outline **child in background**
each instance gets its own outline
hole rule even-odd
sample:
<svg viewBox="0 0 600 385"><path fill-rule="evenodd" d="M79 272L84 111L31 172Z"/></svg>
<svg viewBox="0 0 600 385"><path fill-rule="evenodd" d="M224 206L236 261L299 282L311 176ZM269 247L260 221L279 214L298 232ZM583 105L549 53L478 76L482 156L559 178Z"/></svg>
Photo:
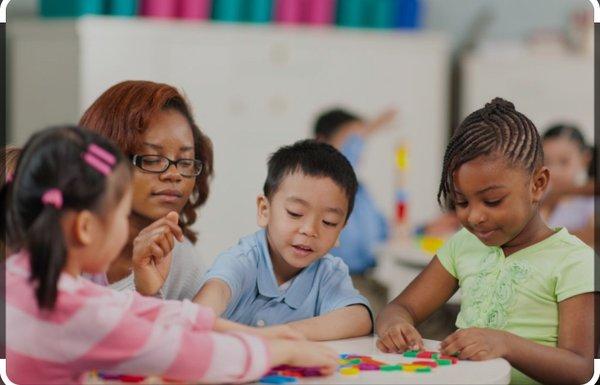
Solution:
<svg viewBox="0 0 600 385"><path fill-rule="evenodd" d="M457 354L460 359L485 360L503 356L513 366L512 383L586 383L593 373L594 352L598 344L594 334L594 251L565 229L549 229L540 216L539 205L549 183L549 171L543 164L544 157L540 137L534 124L509 102L497 97L484 107L468 116L454 133L446 150L438 198L445 207L454 209L464 228L446 243L420 275L382 311L377 320L378 348L385 352L398 352L423 346L421 337L415 327L451 297L460 286L462 297L461 309L456 324L460 329L441 342L441 353Z"/></svg>
<svg viewBox="0 0 600 385"><path fill-rule="evenodd" d="M557 125L548 129L542 136L545 159L545 163L550 172L549 194L561 193L562 197L553 205L546 201L542 202L542 213L550 227L565 226L572 234L577 236L589 245L593 247L594 237L594 195L584 195L566 194L566 192L585 186L590 177L589 172L592 161L592 152L586 144L583 136L579 129L571 125Z"/></svg>
<svg viewBox="0 0 600 385"><path fill-rule="evenodd" d="M111 374L163 375L174 380L214 382L241 382L257 379L273 365L323 366L328 374L337 366L337 354L325 347L301 340L265 339L259 336L279 335L272 330L258 330L215 318L213 311L186 301L164 301L132 292L117 292L81 278L81 272L96 273L105 271L128 240L128 217L132 202L131 173L129 162L107 139L76 127L60 127L42 131L31 138L23 149L13 181L2 189L1 196L4 212L8 208L9 245L20 252L7 259L7 299L6 303L8 376L16 383L55 384L81 383L85 372L95 369ZM212 330L233 332L218 334Z"/></svg>
<svg viewBox="0 0 600 385"><path fill-rule="evenodd" d="M340 257L348 265L353 282L360 292L368 298L376 315L385 304L387 295L385 288L369 277L367 272L377 264L373 249L388 239L388 225L386 219L376 206L374 201L365 187L359 183L355 199L354 210L340 236L340 245L331 250L331 254ZM393 120L396 114L395 110L387 111L371 122L366 122L361 118L343 109L334 109L322 113L317 119L314 129L315 139L335 146L348 160L356 171L364 148L366 138L386 125Z"/></svg>
<svg viewBox="0 0 600 385"><path fill-rule="evenodd" d="M352 284L347 267L342 260L329 254L352 211L357 184L356 177L348 160L330 145L306 140L279 149L269 158L267 178L263 188L264 194L257 198L258 224L264 229L241 239L238 244L220 255L203 279L204 284L195 300L214 309L216 313L234 321L250 325L262 326L287 323L310 340L331 340L366 335L372 331L372 323L367 300L359 294Z"/></svg>

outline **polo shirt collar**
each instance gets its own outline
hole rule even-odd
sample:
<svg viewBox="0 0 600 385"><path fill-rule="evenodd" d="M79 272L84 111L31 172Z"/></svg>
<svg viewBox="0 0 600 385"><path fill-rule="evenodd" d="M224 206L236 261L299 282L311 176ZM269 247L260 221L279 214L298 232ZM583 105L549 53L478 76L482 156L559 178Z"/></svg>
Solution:
<svg viewBox="0 0 600 385"><path fill-rule="evenodd" d="M313 285L320 260L314 262L302 270L298 275L294 277L291 285L283 294L280 292L274 272L268 246L266 230L263 229L254 234L258 246L259 256L257 283L258 291L260 295L271 298L280 298L292 308L296 309L300 307L307 298Z"/></svg>

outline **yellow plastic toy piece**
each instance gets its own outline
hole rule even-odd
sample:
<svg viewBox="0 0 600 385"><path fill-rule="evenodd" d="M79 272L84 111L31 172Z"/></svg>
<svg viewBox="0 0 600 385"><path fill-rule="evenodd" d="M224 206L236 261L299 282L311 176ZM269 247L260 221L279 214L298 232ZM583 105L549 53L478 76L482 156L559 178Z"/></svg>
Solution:
<svg viewBox="0 0 600 385"><path fill-rule="evenodd" d="M354 367L346 367L340 369L340 374L348 376L358 375L360 372L360 370L358 368Z"/></svg>
<svg viewBox="0 0 600 385"><path fill-rule="evenodd" d="M420 368L424 368L426 367L421 365L407 364L403 364L402 367L403 371L412 372L417 372L415 371Z"/></svg>

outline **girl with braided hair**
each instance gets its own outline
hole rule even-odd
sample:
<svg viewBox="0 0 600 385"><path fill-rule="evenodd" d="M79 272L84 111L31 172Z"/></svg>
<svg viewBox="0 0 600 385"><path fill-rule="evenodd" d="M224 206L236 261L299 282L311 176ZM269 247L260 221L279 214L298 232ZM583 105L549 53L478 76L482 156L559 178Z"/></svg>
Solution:
<svg viewBox="0 0 600 385"><path fill-rule="evenodd" d="M462 295L461 309L455 325L460 329L441 341L441 353L457 355L460 359L483 360L502 357L508 360L513 368L511 383L585 383L593 375L593 360L598 341L593 329L594 283L594 251L564 228L549 228L540 216L539 207L550 180L550 172L545 166L541 140L535 125L506 100L495 98L483 108L469 115L456 130L447 146L437 201L445 208L455 210L463 228L448 241L415 280L379 314L377 321L378 348L386 353L423 348L422 338L414 327L443 305L460 287Z"/></svg>

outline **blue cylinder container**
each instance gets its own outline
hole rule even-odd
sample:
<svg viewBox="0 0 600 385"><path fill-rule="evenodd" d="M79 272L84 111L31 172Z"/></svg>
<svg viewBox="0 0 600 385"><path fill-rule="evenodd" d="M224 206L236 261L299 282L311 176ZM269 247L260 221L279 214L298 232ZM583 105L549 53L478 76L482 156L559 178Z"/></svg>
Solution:
<svg viewBox="0 0 600 385"><path fill-rule="evenodd" d="M138 11L139 1L137 0L108 0L108 5L107 9L109 14L119 16L133 16L137 15Z"/></svg>
<svg viewBox="0 0 600 385"><path fill-rule="evenodd" d="M250 0L248 3L248 7L246 11L246 19L251 22L258 23L269 23L273 18L274 7L273 0Z"/></svg>
<svg viewBox="0 0 600 385"><path fill-rule="evenodd" d="M245 0L213 0L213 19L217 21L230 22L238 22L243 21L244 17L244 6L246 2Z"/></svg>
<svg viewBox="0 0 600 385"><path fill-rule="evenodd" d="M412 29L416 29L421 27L421 23L423 8L423 3L419 0L399 0L398 3L399 4L396 22L396 26L399 28Z"/></svg>
<svg viewBox="0 0 600 385"><path fill-rule="evenodd" d="M364 27L368 25L368 20L369 0L338 0L337 21L337 25L348 27Z"/></svg>
<svg viewBox="0 0 600 385"><path fill-rule="evenodd" d="M88 14L101 14L105 13L105 0L39 0L40 12L43 17L76 17Z"/></svg>

